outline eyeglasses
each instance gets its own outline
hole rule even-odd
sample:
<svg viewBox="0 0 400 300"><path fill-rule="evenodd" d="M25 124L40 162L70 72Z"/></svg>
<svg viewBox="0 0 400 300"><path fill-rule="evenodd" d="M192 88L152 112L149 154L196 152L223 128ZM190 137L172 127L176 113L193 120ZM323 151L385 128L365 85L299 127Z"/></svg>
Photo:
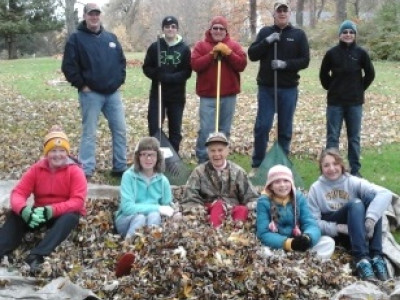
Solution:
<svg viewBox="0 0 400 300"><path fill-rule="evenodd" d="M157 154L155 153L141 153L138 155L142 158L144 158L149 159L149 158L153 159L157 157Z"/></svg>
<svg viewBox="0 0 400 300"><path fill-rule="evenodd" d="M226 28L222 27L215 27L215 26L211 28L213 31L226 31Z"/></svg>
<svg viewBox="0 0 400 300"><path fill-rule="evenodd" d="M276 9L276 12L280 13L285 12L285 13L288 12L288 8L286 7L280 7Z"/></svg>
<svg viewBox="0 0 400 300"><path fill-rule="evenodd" d="M163 28L166 29L176 29L179 27L175 24L170 24L172 25L164 25Z"/></svg>
<svg viewBox="0 0 400 300"><path fill-rule="evenodd" d="M354 34L356 33L352 30L344 30L343 29L342 34Z"/></svg>

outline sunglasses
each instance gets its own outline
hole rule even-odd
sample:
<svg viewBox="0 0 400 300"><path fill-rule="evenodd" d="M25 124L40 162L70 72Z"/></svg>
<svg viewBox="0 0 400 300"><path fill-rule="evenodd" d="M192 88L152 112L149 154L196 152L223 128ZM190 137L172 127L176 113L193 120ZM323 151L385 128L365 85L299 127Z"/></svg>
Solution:
<svg viewBox="0 0 400 300"><path fill-rule="evenodd" d="M352 30L344 30L343 29L342 34L354 34L356 33Z"/></svg>
<svg viewBox="0 0 400 300"><path fill-rule="evenodd" d="M288 8L286 7L280 7L276 9L276 12L281 13L282 12L286 12L284 13L288 12Z"/></svg>
<svg viewBox="0 0 400 300"><path fill-rule="evenodd" d="M225 31L227 30L223 27L212 27L211 29L214 31Z"/></svg>
<svg viewBox="0 0 400 300"><path fill-rule="evenodd" d="M175 24L170 24L172 25L164 25L164 27L162 28L167 29L176 29L179 27Z"/></svg>

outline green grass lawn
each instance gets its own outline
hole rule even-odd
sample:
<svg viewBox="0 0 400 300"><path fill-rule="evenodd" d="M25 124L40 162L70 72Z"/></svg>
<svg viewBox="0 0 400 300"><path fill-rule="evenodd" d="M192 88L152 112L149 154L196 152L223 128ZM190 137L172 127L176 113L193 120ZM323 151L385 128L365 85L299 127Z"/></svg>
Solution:
<svg viewBox="0 0 400 300"><path fill-rule="evenodd" d="M64 79L60 70L61 60L51 57L46 58L24 59L7 61L7 60L0 61L0 80L3 90L20 95L32 101L60 101L77 98L76 90L67 84L53 86L51 82ZM400 194L398 166L400 162L400 143L395 141L387 144L376 144L376 146L370 146L362 148L362 173L364 177L378 184L383 185ZM370 95L379 95L383 107L388 102L394 104L387 109L389 110L399 105L397 90L400 74L400 63L394 62L378 61L374 63L376 70L376 79L368 91L366 100L368 103ZM301 71L300 96L301 101L313 101L320 106L325 100L325 92L319 84L318 75L321 57L313 57L308 69ZM123 97L129 101L146 101L151 81L143 75L141 66L127 68L127 78L126 83L123 87ZM302 176L307 188L319 175L315 155L302 154L291 157L296 169ZM259 64L249 61L248 66L242 75L242 94L250 96L248 97L254 100L257 88L255 79ZM231 157L246 169L250 169L250 156L234 153ZM188 83L187 90L189 95L195 95L195 82L196 76L194 72ZM142 61L144 53L128 53L126 58L130 61ZM387 120L377 117L375 122L398 122L400 119ZM385 132L376 132L376 139L379 143L379 136ZM110 183L115 184L119 183L110 179ZM312 113L307 118L313 118Z"/></svg>

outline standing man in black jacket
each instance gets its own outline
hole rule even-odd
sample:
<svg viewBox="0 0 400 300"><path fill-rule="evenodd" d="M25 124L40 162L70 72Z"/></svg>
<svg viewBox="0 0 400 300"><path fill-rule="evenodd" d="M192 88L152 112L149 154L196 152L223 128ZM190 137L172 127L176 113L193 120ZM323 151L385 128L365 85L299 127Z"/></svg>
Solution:
<svg viewBox="0 0 400 300"><path fill-rule="evenodd" d="M327 137L326 148L339 148L339 140L343 119L346 125L348 142L348 159L352 175L361 177L359 170L361 168L360 159L360 136L362 116L362 106L364 102L364 93L373 81L375 77L375 73L373 65L367 52L356 44L357 27L353 22L346 20L339 26L339 44L328 50L323 59L320 70L320 80L323 87L328 91L327 96L327 108L326 112L327 124Z"/></svg>
<svg viewBox="0 0 400 300"><path fill-rule="evenodd" d="M290 153L290 146L292 135L293 119L296 107L298 97L299 71L308 67L310 59L308 40L303 30L296 28L289 23L290 15L290 8L286 0L274 2L273 13L274 25L263 27L259 32L255 40L248 49L248 53L250 61L260 61L260 65L257 77L258 91L258 107L256 120L254 128L254 148L252 158L252 169L248 176L253 176L264 159L269 137L269 133L272 127L274 117L275 109L278 114L278 141L286 155ZM274 94L274 72L277 71L277 108L275 108ZM277 58L274 57L274 44L277 43Z"/></svg>
<svg viewBox="0 0 400 300"><path fill-rule="evenodd" d="M78 90L82 120L82 133L79 151L79 158L83 166L84 171L87 178L93 176L96 164L95 154L97 124L101 111L107 120L112 135L113 157L112 162L113 166L111 175L121 177L127 167L126 156L126 127L124 111L119 90L120 86L125 82L126 72L126 60L122 48L115 35L105 30L101 24L100 17L101 11L97 3L87 3L84 8L84 20L79 25L76 31L69 38L66 45L62 65L62 70L67 80Z"/></svg>
<svg viewBox="0 0 400 300"><path fill-rule="evenodd" d="M148 49L145 58L143 66L143 71L146 76L152 80L149 99L148 114L148 126L150 136L154 136L159 128L158 91L158 84L161 83L162 123L167 113L169 130L169 140L175 151L179 153L179 148L182 138L181 130L183 113L186 99L186 83L191 75L191 70L190 61L191 55L190 48L184 43L182 38L178 33L179 27L178 20L172 16L167 16L162 21L162 25L163 36L157 41L151 44ZM160 48L158 51L158 42Z"/></svg>

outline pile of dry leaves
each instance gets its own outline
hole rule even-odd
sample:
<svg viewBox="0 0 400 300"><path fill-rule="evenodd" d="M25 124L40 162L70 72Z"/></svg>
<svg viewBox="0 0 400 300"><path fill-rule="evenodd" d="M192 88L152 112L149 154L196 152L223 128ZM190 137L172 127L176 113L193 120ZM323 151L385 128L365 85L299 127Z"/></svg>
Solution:
<svg viewBox="0 0 400 300"><path fill-rule="evenodd" d="M285 253L278 251L276 256L268 259L262 256L261 246L254 233L254 215L240 228L236 228L230 220L218 230L213 229L204 219L204 214L200 212L196 215L183 215L180 220L172 219L166 220L162 228L146 229L129 244L122 240L120 236L114 233L112 216L117 206L117 199L88 199L88 216L81 220L79 227L44 263L42 272L37 278L38 287L59 276L66 276L82 287L90 289L103 299L329 299L334 293L355 280L348 267L349 256L342 252L336 253L334 259L322 262L311 253ZM28 270L23 261L32 245L43 233L26 236L24 245L14 251L10 268L17 268L27 275ZM119 257L127 251L134 252L136 257L130 275L116 279L114 267ZM182 193L179 189L175 193Z"/></svg>

